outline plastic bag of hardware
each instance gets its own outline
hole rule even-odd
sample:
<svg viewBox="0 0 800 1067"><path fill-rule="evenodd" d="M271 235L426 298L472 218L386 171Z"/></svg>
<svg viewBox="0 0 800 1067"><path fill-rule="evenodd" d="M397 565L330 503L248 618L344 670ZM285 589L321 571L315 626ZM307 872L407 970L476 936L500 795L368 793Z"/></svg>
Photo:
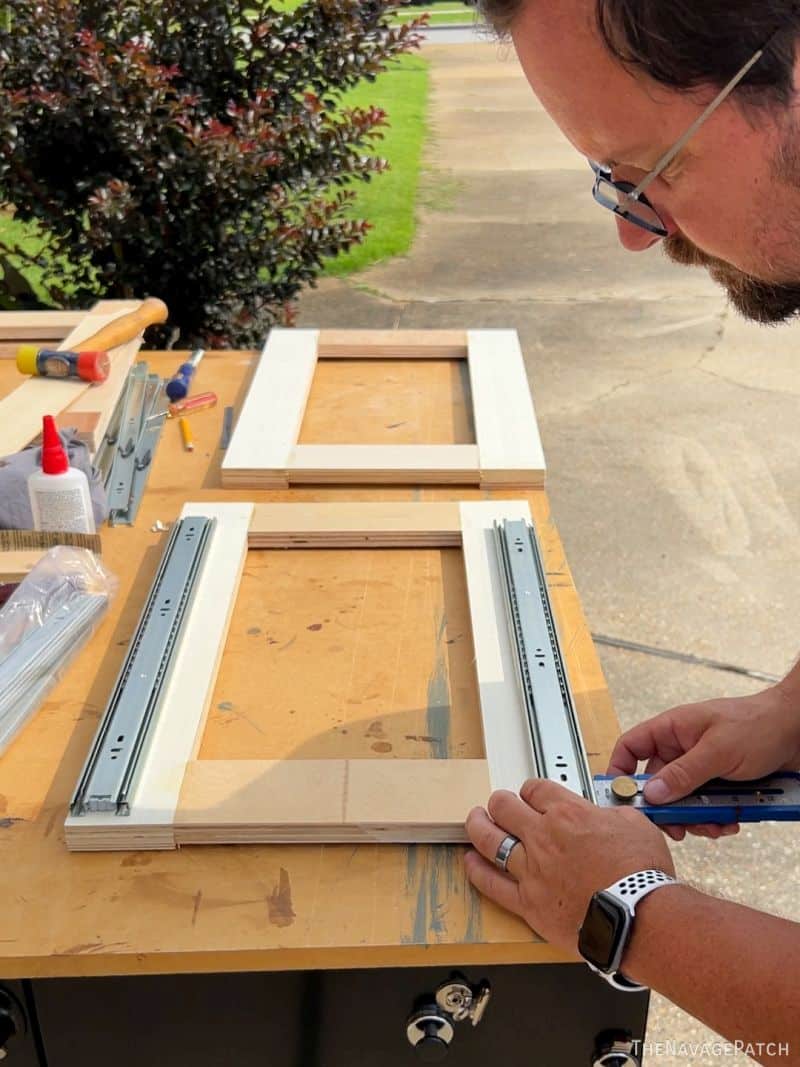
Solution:
<svg viewBox="0 0 800 1067"><path fill-rule="evenodd" d="M58 681L65 669L97 627L118 587L118 581L88 549L59 546L48 551L21 583L0 612L0 756Z"/></svg>

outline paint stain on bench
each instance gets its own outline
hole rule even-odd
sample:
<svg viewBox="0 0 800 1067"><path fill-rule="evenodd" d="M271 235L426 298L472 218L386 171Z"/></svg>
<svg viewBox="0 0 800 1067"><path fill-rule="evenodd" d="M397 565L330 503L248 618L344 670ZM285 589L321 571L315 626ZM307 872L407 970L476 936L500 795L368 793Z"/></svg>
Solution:
<svg viewBox="0 0 800 1067"><path fill-rule="evenodd" d="M288 870L280 868L278 885L274 887L267 900L270 923L279 927L286 927L292 924L296 916L293 909L290 880Z"/></svg>

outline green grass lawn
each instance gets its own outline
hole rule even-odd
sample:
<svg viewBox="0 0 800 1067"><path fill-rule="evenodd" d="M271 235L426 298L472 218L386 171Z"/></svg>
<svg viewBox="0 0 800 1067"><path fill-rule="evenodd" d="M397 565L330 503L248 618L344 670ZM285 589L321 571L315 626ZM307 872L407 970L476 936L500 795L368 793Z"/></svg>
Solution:
<svg viewBox="0 0 800 1067"><path fill-rule="evenodd" d="M27 259L15 256L11 250L6 258L4 254L0 266L0 304L2 307L4 294L6 298L17 291L17 281L26 291L28 286L32 289L39 301L45 304L53 303L53 299L42 282L44 271L40 267L30 264ZM4 249L12 250L18 248L29 255L39 255L43 246L43 241L34 225L21 222L15 219L9 210L0 208L0 240ZM69 283L70 265L66 259L57 260L60 264L63 291L67 295L74 291L74 285ZM17 279L13 278L17 272L22 276Z"/></svg>
<svg viewBox="0 0 800 1067"><path fill-rule="evenodd" d="M393 22L400 24L423 13L428 13L430 26L457 24L473 24L476 20L476 14L475 9L454 0L454 2L445 2L440 4L414 5L402 8L393 18Z"/></svg>
<svg viewBox="0 0 800 1067"><path fill-rule="evenodd" d="M423 13L429 13L429 25L470 24L476 20L475 9L456 0L446 0L437 4L430 4L418 3L405 6L393 16L392 21L396 24L400 24ZM274 0L275 7L286 10L294 10L307 0Z"/></svg>
<svg viewBox="0 0 800 1067"><path fill-rule="evenodd" d="M37 241L32 228L14 219L12 214L8 209L0 211L0 237L4 246L11 248L20 247L30 254L37 254L41 242ZM42 272L40 268L25 266L24 273L29 282L41 297L45 295L41 290L40 283ZM13 267L19 267L19 261L13 263Z"/></svg>
<svg viewBox="0 0 800 1067"><path fill-rule="evenodd" d="M373 263L409 251L416 227L415 211L424 141L427 127L427 107L429 80L428 64L418 56L403 56L373 82L358 86L346 95L345 102L354 106L376 105L386 109L389 124L384 137L376 146L376 153L390 162L389 170L372 178L369 183L355 182L353 186L357 193L357 199L351 211L352 217L368 219L373 226L363 243L327 263L326 274L341 276L361 270Z"/></svg>

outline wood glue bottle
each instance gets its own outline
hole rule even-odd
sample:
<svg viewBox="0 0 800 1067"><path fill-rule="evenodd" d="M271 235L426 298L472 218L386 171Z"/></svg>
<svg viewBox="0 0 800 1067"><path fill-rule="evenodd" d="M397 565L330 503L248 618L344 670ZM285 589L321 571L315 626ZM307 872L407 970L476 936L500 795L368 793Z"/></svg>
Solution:
<svg viewBox="0 0 800 1067"><path fill-rule="evenodd" d="M34 529L41 531L94 533L96 529L88 480L83 471L69 466L68 457L57 430L53 416L46 415L43 419L43 431L41 455L42 469L36 471L28 477L28 488Z"/></svg>

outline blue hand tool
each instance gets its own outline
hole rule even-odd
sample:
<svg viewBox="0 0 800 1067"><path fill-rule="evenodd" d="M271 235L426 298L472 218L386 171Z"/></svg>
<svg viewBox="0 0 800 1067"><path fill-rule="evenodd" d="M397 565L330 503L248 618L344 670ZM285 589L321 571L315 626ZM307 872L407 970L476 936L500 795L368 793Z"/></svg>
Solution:
<svg viewBox="0 0 800 1067"><path fill-rule="evenodd" d="M780 772L762 779L747 781L713 780L683 799L663 805L653 805L646 802L643 793L645 783L650 780L650 775L620 776L601 775L593 777L598 806L606 808L634 807L658 825L730 824L739 822L800 821L800 773Z"/></svg>
<svg viewBox="0 0 800 1067"><path fill-rule="evenodd" d="M166 384L166 393L172 403L181 400L187 396L191 384L191 380L200 361L204 354L204 350L198 349L192 352L189 360L181 365L176 373Z"/></svg>

